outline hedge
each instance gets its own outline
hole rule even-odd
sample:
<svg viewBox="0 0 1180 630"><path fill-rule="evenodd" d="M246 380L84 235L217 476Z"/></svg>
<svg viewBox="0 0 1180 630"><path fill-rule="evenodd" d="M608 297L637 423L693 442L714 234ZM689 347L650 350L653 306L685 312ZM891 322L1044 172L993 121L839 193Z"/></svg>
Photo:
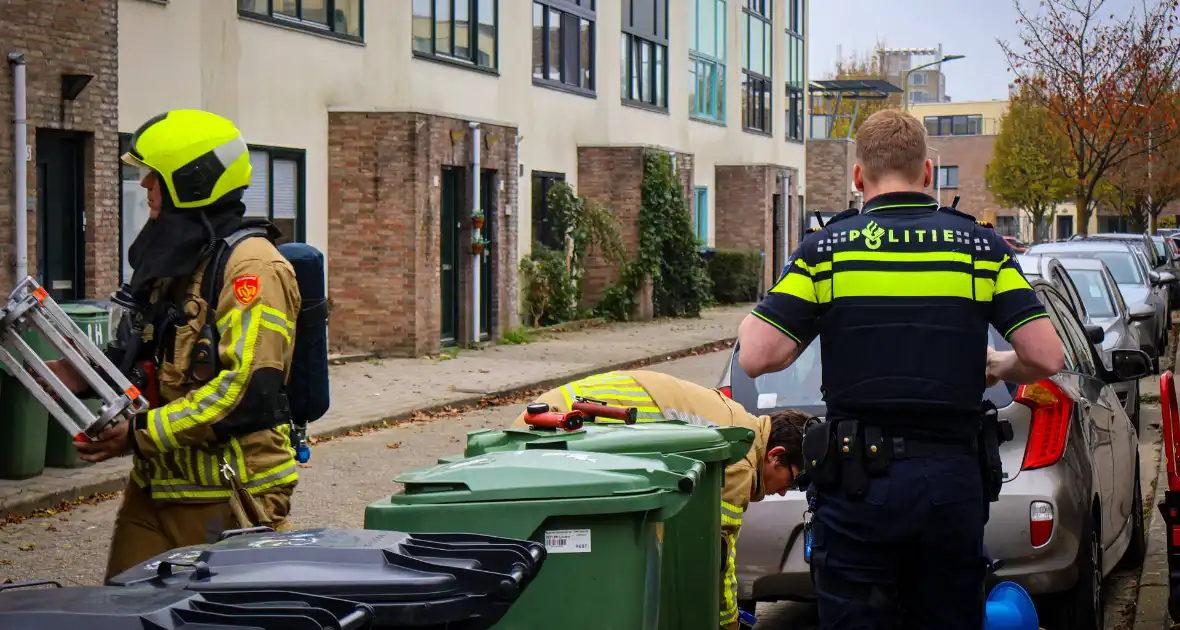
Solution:
<svg viewBox="0 0 1180 630"><path fill-rule="evenodd" d="M713 294L716 303L727 304L751 302L758 300L759 284L763 269L762 252L757 250L728 250L723 249L715 251L708 261L708 272L713 281Z"/></svg>

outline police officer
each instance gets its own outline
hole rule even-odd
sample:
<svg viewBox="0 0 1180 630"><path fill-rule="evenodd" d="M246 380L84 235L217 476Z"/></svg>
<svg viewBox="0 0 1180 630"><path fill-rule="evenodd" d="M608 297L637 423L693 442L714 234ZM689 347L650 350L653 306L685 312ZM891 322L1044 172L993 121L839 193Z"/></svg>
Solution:
<svg viewBox="0 0 1180 630"><path fill-rule="evenodd" d="M802 471L802 439L811 417L801 412L790 410L776 412L769 416L753 416L740 405L716 390L654 371L633 370L602 373L572 382L542 394L534 402L547 404L552 411L567 412L578 398L593 399L609 406L637 408L637 422L677 420L705 426L742 426L754 431L754 439L745 459L726 467L721 506L721 545L725 560L721 573L721 594L719 627L725 630L738 630L739 616L736 570L736 544L748 505L770 495L782 495L795 484ZM526 414L522 412L512 427L526 427ZM600 420L604 422L621 422L616 420Z"/></svg>
<svg viewBox="0 0 1180 630"><path fill-rule="evenodd" d="M131 453L134 463L117 516L106 572L106 579L175 547L214 542L224 530L264 525L284 529L298 475L290 440L290 414L284 387L290 367L294 322L302 305L293 269L272 243L280 234L268 221L246 220L242 194L252 179L247 144L234 124L221 116L198 110L173 110L149 120L135 132L123 161L148 171L140 184L146 189L151 216L128 251L134 275L119 293L142 305L147 322L138 359L149 359L157 375L159 405L136 417L131 427L125 422L109 427L96 441L76 444L83 460L95 462ZM204 292L202 281L211 264L210 245L248 226L264 228L269 238L242 239L224 264L219 293ZM87 388L68 363L56 361L52 368L74 392Z"/></svg>
<svg viewBox="0 0 1180 630"><path fill-rule="evenodd" d="M872 116L858 129L854 183L868 201L861 211L846 210L817 232L806 236L792 258L790 269L740 326L741 366L752 377L784 369L819 335L828 421L808 432L803 451L811 478L813 565L821 629L980 629L983 625L985 490L978 449L985 384L998 380L1031 384L1063 368L1063 345L1004 240L968 215L940 206L923 192L933 181L923 125L907 113L888 109ZM1011 343L1014 352L996 353L987 347L989 323Z"/></svg>

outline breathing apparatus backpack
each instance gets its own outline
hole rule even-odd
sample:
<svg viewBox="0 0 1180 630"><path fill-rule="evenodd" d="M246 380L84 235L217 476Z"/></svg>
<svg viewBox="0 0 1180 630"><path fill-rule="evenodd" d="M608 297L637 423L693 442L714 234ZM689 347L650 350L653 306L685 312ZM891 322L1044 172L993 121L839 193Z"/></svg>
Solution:
<svg viewBox="0 0 1180 630"><path fill-rule="evenodd" d="M299 464L310 460L310 449L307 442L307 424L321 418L329 408L330 396L327 339L328 308L326 294L324 256L318 249L303 243L284 243L276 248L293 266L303 305L295 320L295 334L290 373L285 389L290 406L293 430L291 438ZM217 353L216 303L221 292L226 265L234 248L249 237L269 237L266 227L252 226L240 229L214 245L207 268L202 278L201 292L208 305L207 332L202 330L201 339L212 337L208 352Z"/></svg>

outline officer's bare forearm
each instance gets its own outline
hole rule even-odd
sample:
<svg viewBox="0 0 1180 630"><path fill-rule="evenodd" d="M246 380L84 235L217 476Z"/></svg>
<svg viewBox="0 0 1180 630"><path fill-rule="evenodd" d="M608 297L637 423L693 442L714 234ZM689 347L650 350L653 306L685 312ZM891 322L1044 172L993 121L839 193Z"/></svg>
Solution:
<svg viewBox="0 0 1180 630"><path fill-rule="evenodd" d="M1023 362L1015 351L995 352L989 359L988 366L988 375L996 380L1018 384L1031 384L1053 375L1057 371L1050 371L1039 365Z"/></svg>
<svg viewBox="0 0 1180 630"><path fill-rule="evenodd" d="M755 378L764 374L780 371L789 366L798 356L799 343L757 316L748 315L739 327L738 342L740 346L739 363L748 376Z"/></svg>

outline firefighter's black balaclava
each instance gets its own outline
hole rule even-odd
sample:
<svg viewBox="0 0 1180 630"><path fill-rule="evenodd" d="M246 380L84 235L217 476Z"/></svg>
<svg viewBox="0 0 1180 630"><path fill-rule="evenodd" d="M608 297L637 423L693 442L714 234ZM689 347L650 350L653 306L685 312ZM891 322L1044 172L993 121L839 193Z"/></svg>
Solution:
<svg viewBox="0 0 1180 630"><path fill-rule="evenodd" d="M199 209L178 209L173 205L170 194L164 188L162 208L157 218L148 220L128 250L128 259L133 271L130 287L135 298L147 303L155 280L187 276L197 268L214 239L227 237L242 226L246 208L242 200L242 189L229 193L213 204Z"/></svg>

